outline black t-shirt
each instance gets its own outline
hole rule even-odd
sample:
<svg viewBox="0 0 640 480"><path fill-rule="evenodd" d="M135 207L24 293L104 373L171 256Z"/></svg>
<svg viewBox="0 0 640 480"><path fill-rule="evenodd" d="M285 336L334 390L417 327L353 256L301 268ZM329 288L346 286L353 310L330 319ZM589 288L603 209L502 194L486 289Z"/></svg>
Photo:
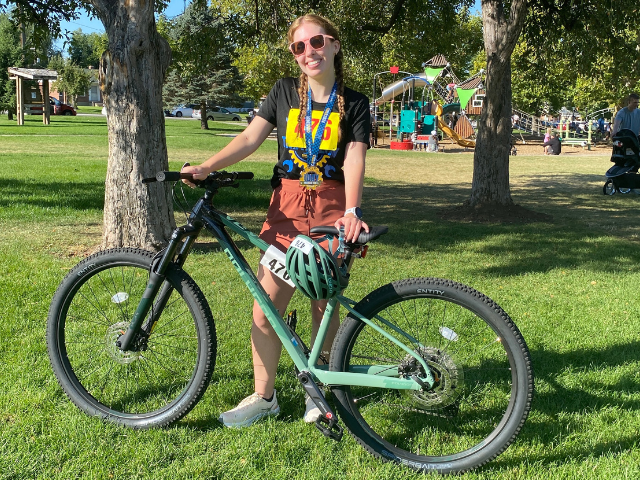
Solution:
<svg viewBox="0 0 640 480"><path fill-rule="evenodd" d="M551 139L543 144L543 146L549 146L549 153L553 155L559 155L561 152L561 144L560 140L556 137L552 137Z"/></svg>
<svg viewBox="0 0 640 480"><path fill-rule="evenodd" d="M300 132L297 123L299 111L298 79L290 78L283 78L276 83L256 114L276 126L278 141L278 159L271 182L273 188L277 187L282 179L300 179L301 172L306 163L306 151L304 129ZM316 165L322 173L323 180L336 180L344 183L343 165L346 145L351 142L361 142L369 145L369 136L371 127L368 97L346 87L344 89L345 113L342 124L342 134L338 142L339 107L336 100L326 125ZM312 120L314 127L324 111L326 104L312 102ZM313 133L314 139L316 134L315 128Z"/></svg>

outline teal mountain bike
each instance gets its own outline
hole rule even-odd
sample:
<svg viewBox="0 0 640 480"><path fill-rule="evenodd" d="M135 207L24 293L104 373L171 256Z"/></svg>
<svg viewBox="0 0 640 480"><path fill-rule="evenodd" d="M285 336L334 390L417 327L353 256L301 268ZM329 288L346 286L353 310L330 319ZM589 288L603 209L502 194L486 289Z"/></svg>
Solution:
<svg viewBox="0 0 640 480"><path fill-rule="evenodd" d="M264 252L263 262L285 281L289 281L285 257L228 215L214 208L212 200L221 187L238 187L238 180L251 179L254 174L215 172L197 184L205 193L189 210L187 224L175 230L167 247L158 253L128 248L105 250L83 260L68 273L54 295L48 315L47 336L48 353L56 377L71 401L87 414L136 429L168 426L185 416L202 397L209 384L215 364L217 344L214 322L205 296L183 267L202 228L211 232L270 321L295 365L300 383L323 413L315 424L323 434L338 441L342 438L342 424L365 450L382 459L423 471L460 472L475 468L495 458L515 440L530 410L534 387L530 355L522 335L510 317L491 299L466 285L437 278L410 278L381 286L356 303L339 292L330 299L313 349L309 349L295 331L295 311L283 318L274 307L230 235L232 231ZM387 232L387 227L372 227L369 233L363 232L355 243L345 243L334 227L322 227L311 233L325 235L339 246L341 276L348 279L354 258L363 257L369 243ZM323 364L320 350L334 309L342 306L348 313L333 343L329 365ZM178 172L161 172L148 181L177 181L186 176Z"/></svg>

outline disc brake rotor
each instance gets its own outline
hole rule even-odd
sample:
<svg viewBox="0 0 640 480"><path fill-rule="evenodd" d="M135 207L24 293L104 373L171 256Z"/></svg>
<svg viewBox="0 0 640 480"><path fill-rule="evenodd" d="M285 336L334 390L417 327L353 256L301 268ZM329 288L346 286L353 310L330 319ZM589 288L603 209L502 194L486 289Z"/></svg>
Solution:
<svg viewBox="0 0 640 480"><path fill-rule="evenodd" d="M432 389L428 390L413 390L404 392L411 398L411 404L414 409L433 411L441 410L454 404L462 392L464 383L463 369L457 365L451 356L439 349L432 347L423 347L416 351L424 360L429 367L436 381ZM423 369L418 365L413 356L407 355L403 362L405 375L410 377L411 373L424 377ZM409 366L415 367L415 372L410 372Z"/></svg>
<svg viewBox="0 0 640 480"><path fill-rule="evenodd" d="M123 364L129 364L141 358L142 352L138 351L123 351L115 344L118 340L126 331L128 327L128 323L124 322L120 322L112 325L108 328L105 337L106 349L109 355L116 363Z"/></svg>

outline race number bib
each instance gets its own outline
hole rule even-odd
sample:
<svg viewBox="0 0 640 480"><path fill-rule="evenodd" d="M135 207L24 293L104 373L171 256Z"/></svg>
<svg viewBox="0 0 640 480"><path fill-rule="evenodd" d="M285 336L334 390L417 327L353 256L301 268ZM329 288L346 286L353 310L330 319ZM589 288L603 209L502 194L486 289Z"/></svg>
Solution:
<svg viewBox="0 0 640 480"><path fill-rule="evenodd" d="M306 148L304 130L304 117L301 125L302 131L298 123L299 109L290 109L289 116L287 121L286 138L287 146L291 148ZM323 151L333 151L337 149L338 139L339 114L333 111L329 116L323 134L321 143L319 148ZM312 137L315 138L318 126L324 112L313 110L312 115Z"/></svg>
<svg viewBox="0 0 640 480"><path fill-rule="evenodd" d="M291 243L291 247L295 248L302 251L304 254L308 255L311 251L314 245L304 239L299 237L294 238L293 242Z"/></svg>
<svg viewBox="0 0 640 480"><path fill-rule="evenodd" d="M271 245L266 251L259 263L266 268L273 274L291 286L295 287L288 274L286 268L286 255L273 245Z"/></svg>

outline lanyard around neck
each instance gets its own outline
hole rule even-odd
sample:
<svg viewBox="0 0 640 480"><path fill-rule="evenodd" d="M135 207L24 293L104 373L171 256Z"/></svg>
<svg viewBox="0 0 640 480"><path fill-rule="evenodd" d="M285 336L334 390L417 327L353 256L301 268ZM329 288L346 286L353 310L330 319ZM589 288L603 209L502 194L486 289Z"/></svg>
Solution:
<svg viewBox="0 0 640 480"><path fill-rule="evenodd" d="M307 108L305 119L305 140L307 152L307 163L313 167L316 163L325 127L337 97L337 82L335 82L325 108L316 132L315 138L312 138L312 99L311 101L312 92L310 86L308 91Z"/></svg>

